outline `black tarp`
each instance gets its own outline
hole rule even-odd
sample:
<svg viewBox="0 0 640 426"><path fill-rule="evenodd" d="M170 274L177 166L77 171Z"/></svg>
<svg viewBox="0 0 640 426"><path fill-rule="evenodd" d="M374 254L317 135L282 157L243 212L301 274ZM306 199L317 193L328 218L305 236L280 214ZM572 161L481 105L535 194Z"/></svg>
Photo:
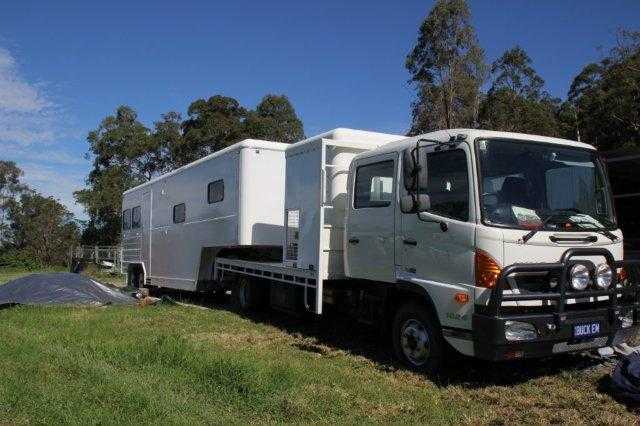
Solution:
<svg viewBox="0 0 640 426"><path fill-rule="evenodd" d="M128 295L99 283L87 277L71 273L47 273L43 274L34 274L13 280L4 285L0 285L0 306L13 305L48 305L52 304L75 305L136 304L136 299Z"/></svg>

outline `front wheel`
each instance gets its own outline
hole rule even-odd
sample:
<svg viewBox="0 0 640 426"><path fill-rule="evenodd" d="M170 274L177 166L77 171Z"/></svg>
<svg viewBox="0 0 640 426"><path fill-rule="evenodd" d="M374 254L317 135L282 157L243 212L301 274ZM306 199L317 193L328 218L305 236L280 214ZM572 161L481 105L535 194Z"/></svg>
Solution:
<svg viewBox="0 0 640 426"><path fill-rule="evenodd" d="M442 365L444 349L444 342L437 322L423 305L412 303L406 303L397 310L393 324L392 336L394 351L397 358L410 369L430 375L434 375L438 373Z"/></svg>

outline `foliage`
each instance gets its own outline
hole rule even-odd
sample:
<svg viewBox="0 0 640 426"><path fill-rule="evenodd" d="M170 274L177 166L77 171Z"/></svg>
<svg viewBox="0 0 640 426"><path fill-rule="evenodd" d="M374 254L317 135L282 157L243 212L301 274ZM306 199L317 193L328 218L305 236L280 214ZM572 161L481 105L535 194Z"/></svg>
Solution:
<svg viewBox="0 0 640 426"><path fill-rule="evenodd" d="M154 130L152 136L153 144L153 148L150 154L155 164L155 173L162 174L171 171L176 166L177 148L182 145L184 136L182 126L182 117L180 113L176 112L169 112L161 115L161 120L154 123Z"/></svg>
<svg viewBox="0 0 640 426"><path fill-rule="evenodd" d="M516 46L508 50L492 64L491 69L494 80L490 92L502 89L507 89L519 96L529 99L539 99L543 97L543 93L544 81L531 66L532 60L524 50L520 46Z"/></svg>
<svg viewBox="0 0 640 426"><path fill-rule="evenodd" d="M137 118L137 113L129 106L122 106L117 109L115 114L106 117L95 130L89 132L87 139L94 158L93 167L87 179L88 188L75 192L76 200L85 207L90 219L83 236L83 242L110 245L119 240L121 200L122 194L125 190L151 178L163 168L158 161L161 156L157 141L152 137L151 133ZM87 236L92 236L91 241L87 241Z"/></svg>
<svg viewBox="0 0 640 426"><path fill-rule="evenodd" d="M411 75L411 81L417 89L417 98L413 105L413 120L410 134L417 134L436 129L460 127L473 127L477 121L480 98L480 88L485 78L486 70L483 51L479 45L471 21L471 16L466 0L438 0L427 17L420 26L418 40L406 60L406 67Z"/></svg>
<svg viewBox="0 0 640 426"><path fill-rule="evenodd" d="M43 268L43 264L28 251L26 250L22 250L10 249L0 254L0 268L11 269L21 269L31 271L39 270Z"/></svg>
<svg viewBox="0 0 640 426"><path fill-rule="evenodd" d="M248 110L240 105L236 99L219 95L204 99L197 100L190 105L188 111L189 118L183 123L184 136L179 143L174 144L173 159L174 166L180 166L224 148L246 138L265 139L279 142L290 143L300 140L304 137L303 126L294 109L287 97L269 94L265 96L254 110Z"/></svg>
<svg viewBox="0 0 640 426"><path fill-rule="evenodd" d="M196 159L207 155L224 148L242 139L245 135L243 121L247 113L246 109L242 107L236 99L219 95L206 99L198 99L191 104L188 109L188 119L183 123L184 133L183 143L176 148L175 155L175 165L181 165L186 164Z"/></svg>
<svg viewBox="0 0 640 426"><path fill-rule="evenodd" d="M30 256L41 264L48 265L63 265L67 260L69 249L78 243L79 235L79 228L73 219L73 215L62 204L50 197L44 197L31 191L21 195L19 200L11 200L8 207L8 216L12 233L12 243L15 248Z"/></svg>
<svg viewBox="0 0 640 426"><path fill-rule="evenodd" d="M9 224L6 218L8 203L21 193L27 191L27 186L20 181L23 174L22 170L16 166L15 162L0 160L0 249L6 247L10 242L10 229Z"/></svg>
<svg viewBox="0 0 640 426"><path fill-rule="evenodd" d="M640 32L620 31L618 45L611 50L608 56L598 63L589 64L575 77L569 92L569 99L575 107L576 115L575 134L585 141L605 150L631 146L640 147Z"/></svg>
<svg viewBox="0 0 640 426"><path fill-rule="evenodd" d="M288 98L284 95L280 96L271 94L265 96L258 105L254 111L249 111L245 123L245 133L252 138L288 143L292 143L303 139L304 135L302 122L297 116L295 111Z"/></svg>
<svg viewBox="0 0 640 426"><path fill-rule="evenodd" d="M493 78L493 83L480 107L480 124L482 128L494 130L535 134L551 136L557 136L559 132L556 114L559 101L554 99L543 90L544 81L533 68L531 59L521 47L517 46L508 50L492 64L491 71Z"/></svg>

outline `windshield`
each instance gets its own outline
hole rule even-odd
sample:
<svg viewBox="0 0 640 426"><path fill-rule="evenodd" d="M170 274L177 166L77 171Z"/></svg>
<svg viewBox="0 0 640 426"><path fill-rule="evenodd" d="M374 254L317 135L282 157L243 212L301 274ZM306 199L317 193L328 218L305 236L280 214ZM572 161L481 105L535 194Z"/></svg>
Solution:
<svg viewBox="0 0 640 426"><path fill-rule="evenodd" d="M486 224L521 229L537 229L544 223L547 229L562 231L575 231L590 228L600 228L615 229L615 223L609 191L602 163L594 151L549 144L511 140L480 140L477 145L480 166L482 218Z"/></svg>

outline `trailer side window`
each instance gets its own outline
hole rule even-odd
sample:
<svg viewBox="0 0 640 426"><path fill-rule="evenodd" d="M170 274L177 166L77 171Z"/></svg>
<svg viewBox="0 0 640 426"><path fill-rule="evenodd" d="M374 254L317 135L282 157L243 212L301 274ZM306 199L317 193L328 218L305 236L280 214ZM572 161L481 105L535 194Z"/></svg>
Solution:
<svg viewBox="0 0 640 426"><path fill-rule="evenodd" d="M132 209L132 215L131 226L134 230L141 227L141 208L142 207L138 206Z"/></svg>
<svg viewBox="0 0 640 426"><path fill-rule="evenodd" d="M182 204L175 205L173 208L173 222L176 223L181 223L185 222L186 214L186 207L184 203L180 203Z"/></svg>
<svg viewBox="0 0 640 426"><path fill-rule="evenodd" d="M223 201L224 197L224 180L218 180L208 184L207 193L208 204L217 203Z"/></svg>
<svg viewBox="0 0 640 426"><path fill-rule="evenodd" d="M131 229L131 210L127 209L123 211L122 216L122 225L124 230L128 230Z"/></svg>
<svg viewBox="0 0 640 426"><path fill-rule="evenodd" d="M356 173L354 197L354 208L381 207L386 207L390 205L393 197L393 186L394 164L393 160L390 160L358 167Z"/></svg>
<svg viewBox="0 0 640 426"><path fill-rule="evenodd" d="M430 198L431 207L430 212L439 215L462 221L467 221L469 217L469 185L467 161L465 151L458 149L448 151L434 152L427 154L428 187L427 192Z"/></svg>

